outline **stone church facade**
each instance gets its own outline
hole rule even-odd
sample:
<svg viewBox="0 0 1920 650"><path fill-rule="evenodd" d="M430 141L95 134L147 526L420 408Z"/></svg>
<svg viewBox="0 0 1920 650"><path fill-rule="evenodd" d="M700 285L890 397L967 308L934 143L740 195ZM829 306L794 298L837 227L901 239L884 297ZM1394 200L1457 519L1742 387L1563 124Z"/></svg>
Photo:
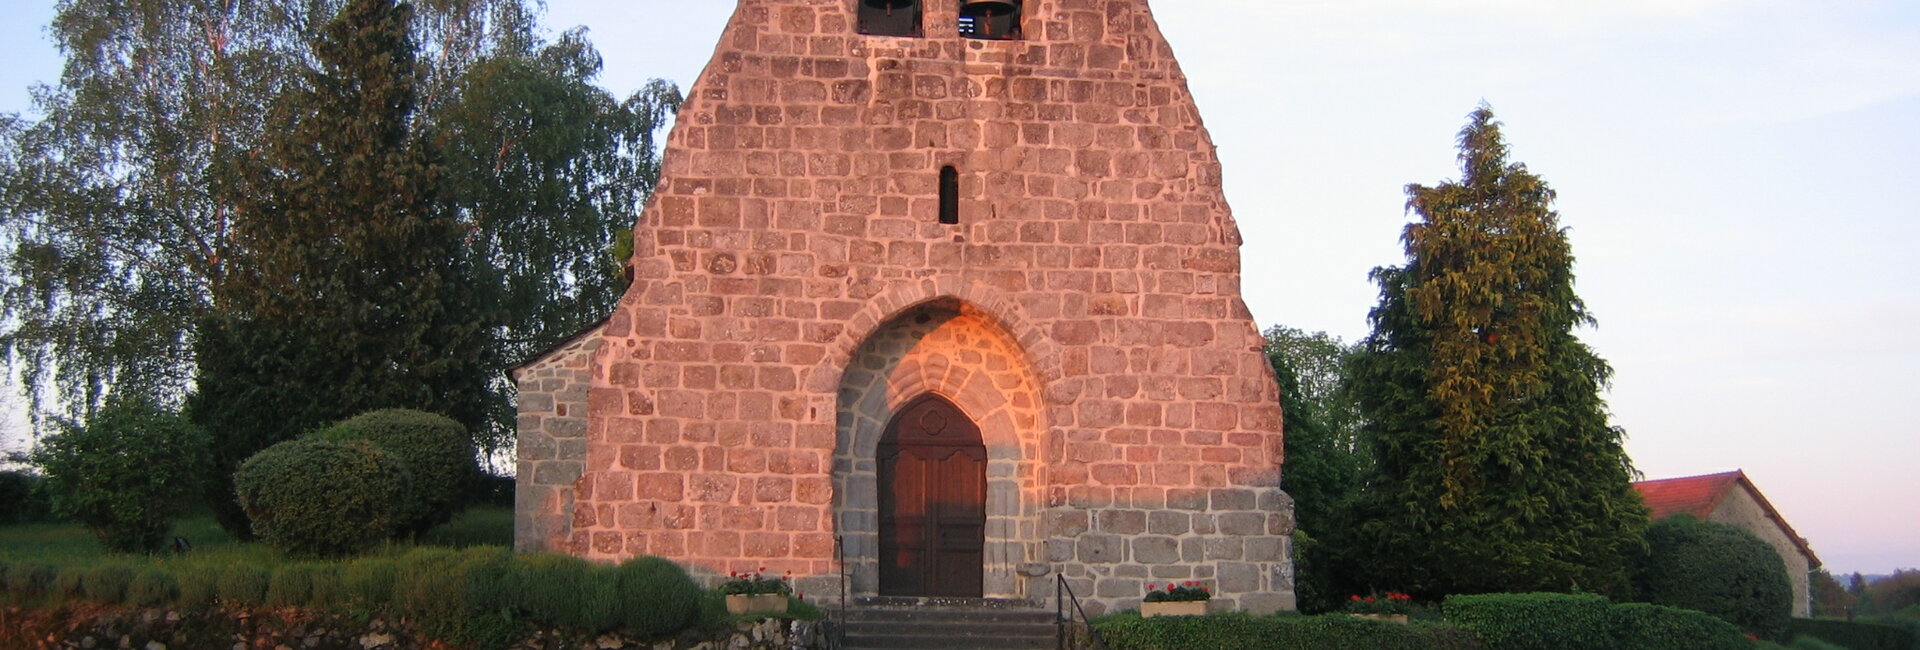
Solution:
<svg viewBox="0 0 1920 650"><path fill-rule="evenodd" d="M667 557L709 577L759 569L792 574L810 598L873 594L1050 599L1058 574L1095 610L1135 607L1149 584L1199 579L1216 592L1215 609L1292 609L1291 501L1279 488L1282 441L1277 389L1240 291L1239 232L1221 192L1219 161L1181 73L1144 0L741 0L710 63L688 94L666 146L661 183L636 227L632 286L608 321L514 371L521 390L517 546L613 561L644 554Z"/></svg>

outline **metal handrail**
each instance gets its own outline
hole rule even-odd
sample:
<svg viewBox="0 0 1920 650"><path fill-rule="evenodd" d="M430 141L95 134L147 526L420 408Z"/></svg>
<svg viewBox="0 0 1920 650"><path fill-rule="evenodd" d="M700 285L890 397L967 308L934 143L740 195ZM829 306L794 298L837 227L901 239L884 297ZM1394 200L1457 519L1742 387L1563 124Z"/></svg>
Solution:
<svg viewBox="0 0 1920 650"><path fill-rule="evenodd" d="M1084 625L1092 642L1091 646L1103 650L1110 650L1092 624L1063 574L1056 572L1056 599L1057 650L1067 650L1067 633L1073 621L1070 615L1077 613L1079 619Z"/></svg>

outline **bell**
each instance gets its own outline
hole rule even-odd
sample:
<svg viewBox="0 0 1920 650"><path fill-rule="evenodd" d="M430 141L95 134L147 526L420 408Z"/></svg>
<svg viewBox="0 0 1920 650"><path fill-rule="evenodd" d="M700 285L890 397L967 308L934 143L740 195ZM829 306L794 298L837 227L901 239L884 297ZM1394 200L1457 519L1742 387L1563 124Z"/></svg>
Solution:
<svg viewBox="0 0 1920 650"><path fill-rule="evenodd" d="M918 0L861 0L858 16L858 31L863 34L893 36L917 36L920 32L920 8Z"/></svg>
<svg viewBox="0 0 1920 650"><path fill-rule="evenodd" d="M959 17L961 35L972 38L999 40L1018 39L1020 22L1020 6L1017 0L979 0L964 2L960 8Z"/></svg>

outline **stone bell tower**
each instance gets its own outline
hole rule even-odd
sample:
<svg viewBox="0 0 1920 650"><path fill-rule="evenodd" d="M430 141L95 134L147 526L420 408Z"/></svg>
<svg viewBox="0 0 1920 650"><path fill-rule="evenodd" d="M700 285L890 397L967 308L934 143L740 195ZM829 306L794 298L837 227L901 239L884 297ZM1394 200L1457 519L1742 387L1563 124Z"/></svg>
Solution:
<svg viewBox="0 0 1920 650"><path fill-rule="evenodd" d="M518 545L613 561L642 553L666 557L712 576L738 570L792 571L809 597L897 595L1047 599L1059 574L1095 611L1136 606L1149 583L1199 579L1216 592L1215 609L1292 609L1291 501L1279 488L1282 447L1277 389L1240 291L1239 233L1221 191L1219 162L1181 73L1144 0L741 0L709 64L689 93L667 144L661 183L635 229L634 283L607 322L515 372L522 389Z"/></svg>

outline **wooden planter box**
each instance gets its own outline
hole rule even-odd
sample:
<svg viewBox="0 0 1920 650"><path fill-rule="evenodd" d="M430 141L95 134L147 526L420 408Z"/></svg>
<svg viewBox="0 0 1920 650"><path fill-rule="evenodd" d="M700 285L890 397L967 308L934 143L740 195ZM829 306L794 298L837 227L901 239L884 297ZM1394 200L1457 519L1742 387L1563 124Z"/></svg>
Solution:
<svg viewBox="0 0 1920 650"><path fill-rule="evenodd" d="M1159 616L1198 616L1206 614L1207 601L1177 601L1173 602L1143 602L1140 611L1143 618Z"/></svg>
<svg viewBox="0 0 1920 650"><path fill-rule="evenodd" d="M728 613L735 615L778 615L787 613L789 603L788 596L779 594L761 594L757 595L731 594L725 597Z"/></svg>
<svg viewBox="0 0 1920 650"><path fill-rule="evenodd" d="M1352 614L1356 617L1394 623L1407 624L1409 620L1408 615L1402 614Z"/></svg>

